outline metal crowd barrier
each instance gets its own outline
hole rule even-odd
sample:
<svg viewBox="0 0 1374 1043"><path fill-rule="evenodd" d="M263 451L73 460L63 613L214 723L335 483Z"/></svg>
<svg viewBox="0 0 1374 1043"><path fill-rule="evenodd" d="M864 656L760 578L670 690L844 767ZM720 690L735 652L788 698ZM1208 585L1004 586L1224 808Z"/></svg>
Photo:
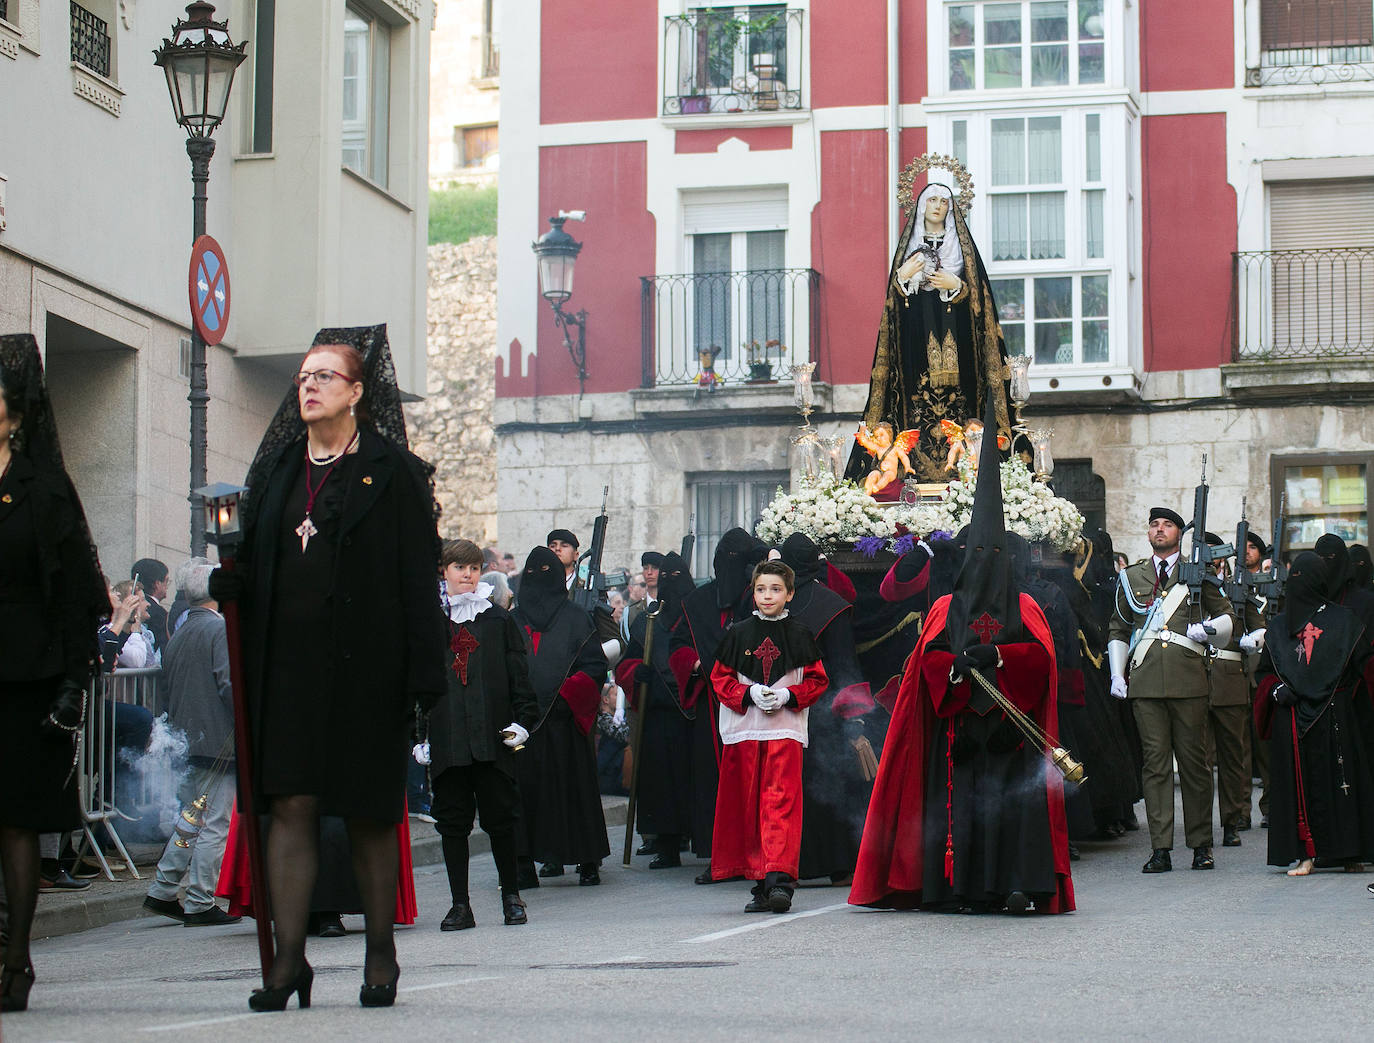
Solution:
<svg viewBox="0 0 1374 1043"><path fill-rule="evenodd" d="M107 879L114 880L114 872L97 839L95 827L102 826L133 877L141 877L116 828L116 821L135 821L117 807L117 777L131 769L120 761L116 745L115 704L135 705L157 715L162 709L159 703L160 667L134 669L118 669L111 673L100 673L94 679L78 750L79 793L83 820L82 833L75 846L78 862L82 861L84 848L89 845L93 856Z"/></svg>

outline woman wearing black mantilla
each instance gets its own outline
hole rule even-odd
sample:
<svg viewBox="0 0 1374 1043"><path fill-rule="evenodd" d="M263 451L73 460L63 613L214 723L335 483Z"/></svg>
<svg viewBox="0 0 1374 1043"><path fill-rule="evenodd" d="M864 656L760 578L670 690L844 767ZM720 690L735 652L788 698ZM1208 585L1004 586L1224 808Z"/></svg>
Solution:
<svg viewBox="0 0 1374 1043"><path fill-rule="evenodd" d="M266 864L278 955L265 986L249 998L253 1010L282 1010L293 993L308 1007L313 973L304 956L307 921L318 868L318 817L331 814L345 818L366 922L366 953L360 1002L365 1006L391 1006L399 973L392 931L399 863L395 827L405 814L406 770L414 708L430 708L444 691L444 624L435 603L439 541L430 467L409 452L400 400L384 326L320 330L250 467L243 509L244 541L235 573L216 575L215 596L240 598L247 688L255 753L255 790L271 808Z"/></svg>
<svg viewBox="0 0 1374 1043"><path fill-rule="evenodd" d="M28 334L0 337L0 857L9 909L8 932L0 975L0 1012L25 1011L34 976L30 955L30 935L39 889L39 833L74 830L82 825L77 793L76 748L86 709L86 694L97 658L95 637L100 618L109 615L109 596L80 500L65 469L36 339Z"/></svg>

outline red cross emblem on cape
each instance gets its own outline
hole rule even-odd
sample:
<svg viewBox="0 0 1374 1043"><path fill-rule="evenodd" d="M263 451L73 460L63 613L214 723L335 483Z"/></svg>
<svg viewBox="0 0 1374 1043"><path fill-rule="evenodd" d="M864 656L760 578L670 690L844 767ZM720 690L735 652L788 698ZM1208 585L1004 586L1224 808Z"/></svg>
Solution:
<svg viewBox="0 0 1374 1043"><path fill-rule="evenodd" d="M770 638L766 638L752 654L761 664L763 672L762 684L769 685L773 665L781 656L781 652Z"/></svg>
<svg viewBox="0 0 1374 1043"><path fill-rule="evenodd" d="M1312 661L1312 650L1318 638L1322 635L1323 631L1309 622L1297 633L1301 643L1297 650L1309 666Z"/></svg>
<svg viewBox="0 0 1374 1043"><path fill-rule="evenodd" d="M981 645L991 643L996 635L1005 627L988 613L984 612L980 617L969 624L969 628L973 630L979 637Z"/></svg>
<svg viewBox="0 0 1374 1043"><path fill-rule="evenodd" d="M455 674L463 685L468 684L469 655L481 645L466 627L459 626L451 641L451 649L454 653L453 667Z"/></svg>

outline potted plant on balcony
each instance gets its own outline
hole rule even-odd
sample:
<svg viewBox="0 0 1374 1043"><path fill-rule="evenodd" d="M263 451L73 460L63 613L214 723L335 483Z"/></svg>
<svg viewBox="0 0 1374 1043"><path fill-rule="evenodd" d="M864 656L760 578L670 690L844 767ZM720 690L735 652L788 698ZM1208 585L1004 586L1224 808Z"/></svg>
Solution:
<svg viewBox="0 0 1374 1043"><path fill-rule="evenodd" d="M710 112L711 98L706 95L683 95L678 97L679 109L680 114L703 114Z"/></svg>
<svg viewBox="0 0 1374 1043"><path fill-rule="evenodd" d="M769 339L761 345L759 341L753 340L745 346L749 371L748 384L775 383L772 375L773 365L770 357L776 357L780 359L785 349L777 339Z"/></svg>

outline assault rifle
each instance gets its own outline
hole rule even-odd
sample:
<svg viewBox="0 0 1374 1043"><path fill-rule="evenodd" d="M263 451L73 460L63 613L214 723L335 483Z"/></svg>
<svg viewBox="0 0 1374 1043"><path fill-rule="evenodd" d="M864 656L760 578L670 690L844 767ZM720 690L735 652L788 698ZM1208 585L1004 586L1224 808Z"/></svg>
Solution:
<svg viewBox="0 0 1374 1043"><path fill-rule="evenodd" d="M1245 624L1247 605L1262 607L1262 601L1254 591L1255 584L1254 578L1245 567L1244 559L1248 542L1249 526L1246 518L1247 502L1243 496L1242 503L1241 519L1237 526L1235 543L1236 563L1231 578L1223 584L1223 590L1231 603L1239 625L1243 628Z"/></svg>
<svg viewBox="0 0 1374 1043"><path fill-rule="evenodd" d="M601 510L594 524L592 537L588 549L577 560L575 574L580 576L584 561L587 569L585 583L579 587L575 584L572 600L586 611L593 611L598 605L607 603L607 587L606 578L602 571L602 562L609 519L606 510L609 486L604 486Z"/></svg>
<svg viewBox="0 0 1374 1043"><path fill-rule="evenodd" d="M1289 569L1282 563L1281 548L1285 528L1286 490L1281 495L1279 510L1275 517L1272 543L1269 549L1270 557L1270 568L1263 573L1255 574L1250 581L1251 585L1264 591L1266 618L1271 617L1278 611L1278 606L1283 597Z"/></svg>
<svg viewBox="0 0 1374 1043"><path fill-rule="evenodd" d="M680 551L680 555L690 571L692 564L692 556L696 539L695 528L695 514L691 513L689 520L688 532L682 539Z"/></svg>
<svg viewBox="0 0 1374 1043"><path fill-rule="evenodd" d="M1204 584L1211 584L1219 589L1223 588L1223 581L1214 573L1213 562L1229 557L1234 551L1229 545L1211 546L1206 540L1209 487L1206 481L1206 470L1207 456L1202 454L1202 475L1199 484L1196 488L1192 521L1184 528L1191 531L1191 538L1189 560L1180 564L1180 578L1189 588L1191 602L1201 610Z"/></svg>

